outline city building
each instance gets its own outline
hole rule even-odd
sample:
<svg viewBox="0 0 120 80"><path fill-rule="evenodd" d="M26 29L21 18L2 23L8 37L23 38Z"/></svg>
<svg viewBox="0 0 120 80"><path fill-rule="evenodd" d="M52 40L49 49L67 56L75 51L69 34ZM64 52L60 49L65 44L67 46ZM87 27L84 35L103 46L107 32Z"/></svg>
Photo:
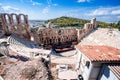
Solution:
<svg viewBox="0 0 120 80"><path fill-rule="evenodd" d="M120 66L116 67L118 68L118 69L114 71L113 74L111 73L112 69L111 67L113 66L110 66L106 67L103 65L112 64L120 64L120 50L112 47L106 46L96 46L84 45L80 46L82 45L77 45L76 48L78 56L78 59L76 67L77 68L79 73L83 76L84 80L119 80L120 75L116 76L116 74L119 74L119 71L117 71L119 68L118 67L120 67ZM103 72L101 71L107 70L107 68L110 69L108 73L105 72L107 71ZM102 75L106 74L110 75L105 78L104 77L104 76ZM113 77L116 79L111 78ZM118 72L114 73L116 71Z"/></svg>
<svg viewBox="0 0 120 80"><path fill-rule="evenodd" d="M108 64L105 64L102 69L100 73L99 80L120 80L120 70L119 72L120 68L120 63L112 63Z"/></svg>

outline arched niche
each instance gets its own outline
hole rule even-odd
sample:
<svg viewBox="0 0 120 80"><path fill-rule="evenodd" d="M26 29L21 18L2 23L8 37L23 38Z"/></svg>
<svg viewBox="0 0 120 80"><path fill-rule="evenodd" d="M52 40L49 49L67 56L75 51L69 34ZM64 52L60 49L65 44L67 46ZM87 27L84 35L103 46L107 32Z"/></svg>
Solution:
<svg viewBox="0 0 120 80"><path fill-rule="evenodd" d="M18 16L20 24L23 23L21 24L26 24L26 15L22 14L19 14Z"/></svg>
<svg viewBox="0 0 120 80"><path fill-rule="evenodd" d="M27 17L23 14L19 14L18 16L19 26L19 30L24 34L28 34L29 36L28 24L25 23L25 17Z"/></svg>
<svg viewBox="0 0 120 80"><path fill-rule="evenodd" d="M11 16L12 25L13 24L18 24L18 19L17 14L12 13Z"/></svg>
<svg viewBox="0 0 120 80"><path fill-rule="evenodd" d="M19 24L18 19L18 18L17 14L12 13L10 16L11 16L11 23L14 30L19 30L18 22Z"/></svg>
<svg viewBox="0 0 120 80"><path fill-rule="evenodd" d="M4 14L5 25L6 24L8 24L6 25L11 24L10 15L8 14Z"/></svg>
<svg viewBox="0 0 120 80"><path fill-rule="evenodd" d="M6 13L5 12L2 16L3 20L3 24L5 28L6 33L9 34L11 30L11 22L10 15Z"/></svg>

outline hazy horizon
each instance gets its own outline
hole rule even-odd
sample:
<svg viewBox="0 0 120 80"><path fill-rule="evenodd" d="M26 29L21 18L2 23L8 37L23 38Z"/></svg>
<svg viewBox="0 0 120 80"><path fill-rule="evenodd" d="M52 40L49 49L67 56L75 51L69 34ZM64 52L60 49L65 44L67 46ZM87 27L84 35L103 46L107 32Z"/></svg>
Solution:
<svg viewBox="0 0 120 80"><path fill-rule="evenodd" d="M0 13L18 13L16 14L22 13L28 15L28 19L31 20L47 20L57 18L63 16L72 17L76 18L83 19L91 20L93 18L97 18L97 21L108 22L116 22L120 20L120 1L118 0L86 0L0 0Z"/></svg>

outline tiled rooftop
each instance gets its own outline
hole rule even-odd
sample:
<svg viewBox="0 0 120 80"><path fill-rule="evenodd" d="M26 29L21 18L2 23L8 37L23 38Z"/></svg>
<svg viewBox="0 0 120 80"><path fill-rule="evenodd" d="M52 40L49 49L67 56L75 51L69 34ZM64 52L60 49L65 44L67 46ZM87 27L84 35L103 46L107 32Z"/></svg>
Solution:
<svg viewBox="0 0 120 80"><path fill-rule="evenodd" d="M99 61L103 62L114 61L120 61L120 50L112 47L104 46L90 46L86 45L82 46L78 45L76 46L77 48L78 49L84 54L92 61Z"/></svg>

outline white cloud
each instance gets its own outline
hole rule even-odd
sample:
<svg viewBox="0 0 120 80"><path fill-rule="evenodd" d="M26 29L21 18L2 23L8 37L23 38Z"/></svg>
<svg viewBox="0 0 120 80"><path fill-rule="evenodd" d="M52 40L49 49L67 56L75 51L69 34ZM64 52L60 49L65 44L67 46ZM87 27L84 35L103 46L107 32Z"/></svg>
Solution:
<svg viewBox="0 0 120 80"><path fill-rule="evenodd" d="M116 15L118 15L116 14L120 15L120 9L118 10L113 10L111 13L111 14Z"/></svg>
<svg viewBox="0 0 120 80"><path fill-rule="evenodd" d="M6 11L12 11L10 10L16 11L20 11L18 10L20 9L9 6L3 6L2 8Z"/></svg>
<svg viewBox="0 0 120 80"><path fill-rule="evenodd" d="M116 6L114 7L102 7L92 10L90 10L85 13L86 17L95 17L99 19L101 21L115 22L117 22L120 18L120 6Z"/></svg>
<svg viewBox="0 0 120 80"><path fill-rule="evenodd" d="M91 1L89 0L77 0L78 3L89 2Z"/></svg>
<svg viewBox="0 0 120 80"><path fill-rule="evenodd" d="M112 7L102 8L98 8L94 10L89 11L91 12L86 13L86 15L93 16L104 16L108 15L106 16L113 15L120 15L120 6L116 6L118 7Z"/></svg>
<svg viewBox="0 0 120 80"><path fill-rule="evenodd" d="M0 8L0 10L3 14L3 12L6 13L12 13L15 12L13 13L21 12L20 9L9 6L5 6L1 5Z"/></svg>
<svg viewBox="0 0 120 80"><path fill-rule="evenodd" d="M29 0L32 4L33 6L37 6L35 5L40 6L41 4L41 3L33 1L34 0Z"/></svg>
<svg viewBox="0 0 120 80"><path fill-rule="evenodd" d="M52 0L46 0L49 7L50 6L58 6L58 4L57 3L53 3Z"/></svg>
<svg viewBox="0 0 120 80"><path fill-rule="evenodd" d="M33 2L32 5L41 5L41 3L35 2Z"/></svg>
<svg viewBox="0 0 120 80"><path fill-rule="evenodd" d="M86 13L86 15L95 16L108 15L110 11L110 9L108 8L99 8L95 10L94 10L89 13Z"/></svg>
<svg viewBox="0 0 120 80"><path fill-rule="evenodd" d="M58 4L54 4L53 5L52 0L46 0L48 5L44 8L43 7L42 14L44 16L45 16L50 12L50 8L53 6L58 6Z"/></svg>
<svg viewBox="0 0 120 80"><path fill-rule="evenodd" d="M42 11L42 14L47 14L49 11L49 7L45 7Z"/></svg>

